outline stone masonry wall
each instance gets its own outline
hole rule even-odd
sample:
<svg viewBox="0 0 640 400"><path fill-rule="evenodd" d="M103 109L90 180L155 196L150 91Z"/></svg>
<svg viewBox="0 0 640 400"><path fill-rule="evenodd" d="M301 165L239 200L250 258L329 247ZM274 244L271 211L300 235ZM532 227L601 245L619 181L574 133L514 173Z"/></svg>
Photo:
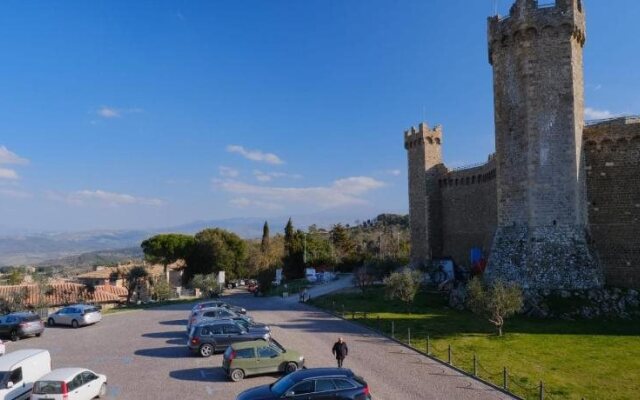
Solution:
<svg viewBox="0 0 640 400"><path fill-rule="evenodd" d="M588 126L584 131L587 180L587 194L589 202L589 218L592 246L605 270L607 285L636 288L640 287L640 118L621 118Z"/></svg>
<svg viewBox="0 0 640 400"><path fill-rule="evenodd" d="M450 171L443 175L438 183L442 193L442 214L443 256L453 258L456 264L470 266L470 252L472 248L481 248L485 257L488 257L497 223L496 176L494 157L491 157L488 163L477 167L462 170Z"/></svg>
<svg viewBox="0 0 640 400"><path fill-rule="evenodd" d="M419 265L432 258L440 255L442 246L440 198L440 192L436 182L443 166L441 153L442 133L441 127L437 126L432 130L425 123L421 123L417 129L413 127L404 133L404 142L408 158L409 198L409 209L411 240L411 265Z"/></svg>

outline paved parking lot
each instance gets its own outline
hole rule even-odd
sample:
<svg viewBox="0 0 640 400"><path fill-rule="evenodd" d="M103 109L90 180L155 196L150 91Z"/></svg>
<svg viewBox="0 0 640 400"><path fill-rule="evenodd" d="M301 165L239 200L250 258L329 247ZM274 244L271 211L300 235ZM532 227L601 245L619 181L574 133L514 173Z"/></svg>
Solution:
<svg viewBox="0 0 640 400"><path fill-rule="evenodd" d="M109 384L108 399L211 399L233 400L243 389L275 381L276 375L248 378L239 383L229 382L220 367L222 354L207 359L191 356L186 347L185 323L191 305L177 305L161 308L108 315L97 325L77 329L53 327L47 329L41 338L31 338L7 345L8 352L20 348L44 348L51 352L54 367L83 366L107 375ZM295 302L274 298L267 299L238 294L227 298L230 302L245 306L258 322L270 323L274 337L285 346L301 351L305 356L308 367L334 366L335 362L330 350L338 336L343 336L349 345L350 354L344 365L364 377L369 383L374 399L394 400L451 399L505 399L509 397L356 325L336 318Z"/></svg>

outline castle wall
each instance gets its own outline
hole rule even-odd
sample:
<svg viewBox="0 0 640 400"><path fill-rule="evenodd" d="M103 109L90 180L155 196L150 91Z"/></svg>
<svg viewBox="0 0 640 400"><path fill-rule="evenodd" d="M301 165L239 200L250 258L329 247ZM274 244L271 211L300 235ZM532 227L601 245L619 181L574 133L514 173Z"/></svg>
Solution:
<svg viewBox="0 0 640 400"><path fill-rule="evenodd" d="M584 132L589 220L592 243L600 262L605 269L607 285L640 288L640 118L622 118L586 127Z"/></svg>
<svg viewBox="0 0 640 400"><path fill-rule="evenodd" d="M472 168L448 172L442 176L438 183L442 194L442 213L443 257L452 257L456 264L470 266L470 253L472 248L482 248L484 257L488 257L497 223L497 211L496 174L494 158L492 157L487 164Z"/></svg>

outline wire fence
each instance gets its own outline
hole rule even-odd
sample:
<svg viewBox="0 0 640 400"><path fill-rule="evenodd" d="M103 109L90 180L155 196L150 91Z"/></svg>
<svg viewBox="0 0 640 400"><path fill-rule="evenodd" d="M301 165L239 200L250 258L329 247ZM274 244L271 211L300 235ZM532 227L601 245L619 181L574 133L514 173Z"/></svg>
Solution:
<svg viewBox="0 0 640 400"><path fill-rule="evenodd" d="M331 308L332 313L343 318L360 322L381 334L411 347L417 351L441 362L448 364L469 376L488 384L521 399L528 400L557 400L548 390L543 381L532 383L526 375L517 373L504 366L501 371L492 370L483 364L475 352L464 349L456 349L449 344L442 348L442 342L436 343L429 335L427 326L417 326L413 324L398 324L394 321L383 320L378 316L367 312L346 310L344 305L337 305L334 301Z"/></svg>

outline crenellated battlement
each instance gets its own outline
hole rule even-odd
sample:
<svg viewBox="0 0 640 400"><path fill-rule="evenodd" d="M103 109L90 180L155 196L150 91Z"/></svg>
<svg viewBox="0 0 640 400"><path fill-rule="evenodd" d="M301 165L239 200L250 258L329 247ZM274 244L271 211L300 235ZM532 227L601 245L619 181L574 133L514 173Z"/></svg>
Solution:
<svg viewBox="0 0 640 400"><path fill-rule="evenodd" d="M404 132L404 142L406 150L425 144L434 144L438 146L442 144L442 128L440 124L431 129L425 122L419 124L417 128L412 126L412 127Z"/></svg>
<svg viewBox="0 0 640 400"><path fill-rule="evenodd" d="M584 11L581 0L556 0L556 4L539 5L538 0L518 0L511 8L509 16L502 18L498 16L488 17L488 25L489 61L493 66L493 56L494 52L516 45L527 47L537 39L547 38L556 41L563 38L572 38L583 47L586 41L586 25Z"/></svg>

